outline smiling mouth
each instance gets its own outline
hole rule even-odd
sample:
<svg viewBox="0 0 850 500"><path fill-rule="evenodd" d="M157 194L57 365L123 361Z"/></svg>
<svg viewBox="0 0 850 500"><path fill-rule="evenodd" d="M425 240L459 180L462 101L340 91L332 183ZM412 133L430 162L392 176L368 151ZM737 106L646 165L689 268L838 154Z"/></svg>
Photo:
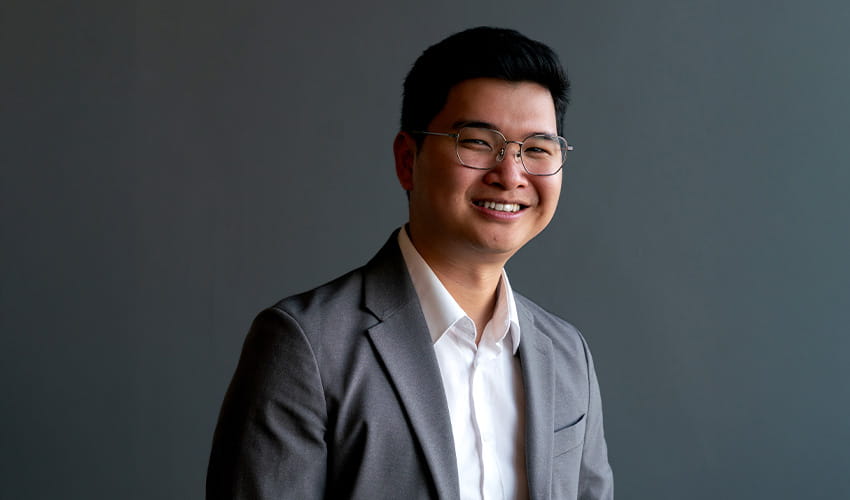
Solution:
<svg viewBox="0 0 850 500"><path fill-rule="evenodd" d="M527 206L515 203L502 203L491 201L477 200L473 202L476 206L496 211L512 213L517 212L522 209L527 208Z"/></svg>

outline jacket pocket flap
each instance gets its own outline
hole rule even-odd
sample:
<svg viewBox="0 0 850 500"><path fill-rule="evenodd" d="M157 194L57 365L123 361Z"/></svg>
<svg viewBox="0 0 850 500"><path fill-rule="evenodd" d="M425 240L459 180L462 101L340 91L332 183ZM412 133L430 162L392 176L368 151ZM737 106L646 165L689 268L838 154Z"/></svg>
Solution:
<svg viewBox="0 0 850 500"><path fill-rule="evenodd" d="M584 413L576 421L555 431L553 439L553 456L556 457L565 453L578 446L583 441L585 428Z"/></svg>

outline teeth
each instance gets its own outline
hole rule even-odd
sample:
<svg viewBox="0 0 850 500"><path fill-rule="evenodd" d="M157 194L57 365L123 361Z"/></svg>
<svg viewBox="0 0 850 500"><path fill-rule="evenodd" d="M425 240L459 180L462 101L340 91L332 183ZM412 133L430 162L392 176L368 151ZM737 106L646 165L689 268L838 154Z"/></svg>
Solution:
<svg viewBox="0 0 850 500"><path fill-rule="evenodd" d="M478 205L492 210L506 212L517 212L520 208L520 204L510 203L504 204L491 201L485 201L477 203Z"/></svg>

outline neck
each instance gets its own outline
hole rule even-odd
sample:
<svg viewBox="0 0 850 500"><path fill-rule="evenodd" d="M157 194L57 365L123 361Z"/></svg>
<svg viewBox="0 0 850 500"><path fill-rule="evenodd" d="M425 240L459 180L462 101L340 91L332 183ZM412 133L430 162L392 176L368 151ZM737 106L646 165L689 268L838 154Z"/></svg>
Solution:
<svg viewBox="0 0 850 500"><path fill-rule="evenodd" d="M452 297L476 325L476 345L480 339L486 325L492 317L495 310L498 294L498 289L501 279L505 260L497 258L488 259L475 256L468 258L451 253L435 251L430 246L419 244L411 236L411 242Z"/></svg>
<svg viewBox="0 0 850 500"><path fill-rule="evenodd" d="M458 304L473 321L476 327L476 345L480 341L485 327L492 317L496 307L499 286L502 272L501 268L493 272L477 273L464 269L458 269L451 267L436 267L429 264L438 278Z"/></svg>

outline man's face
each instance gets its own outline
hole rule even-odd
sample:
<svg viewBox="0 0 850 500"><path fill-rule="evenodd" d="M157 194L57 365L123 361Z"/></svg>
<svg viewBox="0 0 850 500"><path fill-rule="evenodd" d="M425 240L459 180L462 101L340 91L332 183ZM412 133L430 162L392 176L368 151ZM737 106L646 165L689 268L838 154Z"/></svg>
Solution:
<svg viewBox="0 0 850 500"><path fill-rule="evenodd" d="M561 172L551 176L534 176L527 173L516 155L518 145L510 143L506 157L491 170L476 170L462 166L456 156L454 138L438 136L424 136L420 147L416 147L412 137L402 132L397 138L395 146L397 172L402 186L409 192L410 230L413 243L425 258L455 261L471 258L503 262L544 229L554 215L559 197L562 177ZM429 125L428 131L455 133L464 124L479 124L500 131L508 140L521 141L534 133L557 134L556 118L553 100L547 88L532 82L511 82L495 79L479 78L461 82L451 89L444 107ZM516 211L496 210L488 201L506 205L518 204L520 209Z"/></svg>

